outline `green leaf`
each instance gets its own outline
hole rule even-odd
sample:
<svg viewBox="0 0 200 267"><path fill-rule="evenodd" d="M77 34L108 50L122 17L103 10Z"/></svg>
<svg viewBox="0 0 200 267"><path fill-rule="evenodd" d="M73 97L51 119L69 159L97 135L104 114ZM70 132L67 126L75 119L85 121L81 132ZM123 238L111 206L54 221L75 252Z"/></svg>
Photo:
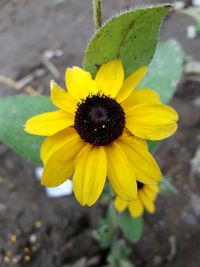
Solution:
<svg viewBox="0 0 200 267"><path fill-rule="evenodd" d="M200 32L200 22L198 22L196 26L196 29L199 34Z"/></svg>
<svg viewBox="0 0 200 267"><path fill-rule="evenodd" d="M161 142L159 141L154 141L148 140L147 142L148 144L149 150L153 155L155 153L159 146Z"/></svg>
<svg viewBox="0 0 200 267"><path fill-rule="evenodd" d="M111 246L112 244L114 232L114 229L104 221L104 224L102 220L100 227L92 232L93 237L97 240L102 248L107 248Z"/></svg>
<svg viewBox="0 0 200 267"><path fill-rule="evenodd" d="M35 115L45 112L55 110L55 108L50 101L49 97L43 96L11 96L13 97L0 98L0 140L8 145L15 151L26 158L31 160L37 163L41 162L39 154L40 147L44 139L43 137L39 137L30 135L24 131L23 126L25 124L26 120Z"/></svg>
<svg viewBox="0 0 200 267"><path fill-rule="evenodd" d="M133 267L136 265L134 265L128 260L124 260L124 259L120 261L119 264L120 267Z"/></svg>
<svg viewBox="0 0 200 267"><path fill-rule="evenodd" d="M108 263L112 266L126 267L133 267L133 265L129 265L131 264L127 260L129 256L131 253L131 248L126 244L124 240L120 239L117 240L115 239L113 240L112 241L110 253L108 255L107 259ZM127 266L128 262L129 264Z"/></svg>
<svg viewBox="0 0 200 267"><path fill-rule="evenodd" d="M120 15L112 17L109 21L104 24L102 28L98 31L96 33L90 41L86 50L84 62L84 68L95 76L99 66L104 63L117 58L122 61L126 77L142 66L148 65L152 58L156 47L159 29L163 18L168 12L171 7L170 3L164 5L160 5L149 8L131 10L120 14Z"/></svg>
<svg viewBox="0 0 200 267"><path fill-rule="evenodd" d="M107 204L105 203L110 203L110 202L112 199L112 197L109 183L107 182L104 187L101 197L101 202Z"/></svg>
<svg viewBox="0 0 200 267"><path fill-rule="evenodd" d="M157 92L160 96L163 103L168 103L172 98L177 88L177 84L180 80L182 74L184 61L185 61L185 54L180 46L177 41L172 39L166 42L162 43L158 45L153 59L149 66L149 71L145 78L139 87L149 88Z"/></svg>
<svg viewBox="0 0 200 267"><path fill-rule="evenodd" d="M119 214L119 223L120 227L122 230L126 238L130 241L135 242L139 241L140 238L142 234L143 228L143 219L142 217L136 218L132 218L128 212L126 211L124 212Z"/></svg>
<svg viewBox="0 0 200 267"><path fill-rule="evenodd" d="M98 229L93 231L93 237L100 243L101 247L106 248L112 246L114 234L115 234L114 232L113 221L114 211L112 206L109 206L107 211L106 218L104 219L100 217L99 221L99 225Z"/></svg>
<svg viewBox="0 0 200 267"><path fill-rule="evenodd" d="M168 197L174 194L177 194L178 192L178 191L175 187L171 182L172 179L169 177L164 177L160 185L160 193L165 196Z"/></svg>
<svg viewBox="0 0 200 267"><path fill-rule="evenodd" d="M66 0L53 0L53 4L56 6L57 5L63 4L65 1Z"/></svg>

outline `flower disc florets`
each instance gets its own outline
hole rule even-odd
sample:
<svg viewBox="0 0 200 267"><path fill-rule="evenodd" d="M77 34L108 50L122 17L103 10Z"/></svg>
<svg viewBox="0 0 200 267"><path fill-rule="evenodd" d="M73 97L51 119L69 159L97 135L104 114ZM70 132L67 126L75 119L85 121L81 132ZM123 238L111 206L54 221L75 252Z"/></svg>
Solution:
<svg viewBox="0 0 200 267"><path fill-rule="evenodd" d="M143 189L144 185L144 184L138 181L137 182L137 186L138 190Z"/></svg>
<svg viewBox="0 0 200 267"><path fill-rule="evenodd" d="M122 108L119 103L118 103L113 99L104 95L99 94L95 95L88 96L85 100L78 104L77 110L75 116L75 121L74 126L77 132L84 141L93 145L98 146L103 146L107 145L111 143L115 140L122 135L125 124L125 114Z"/></svg>

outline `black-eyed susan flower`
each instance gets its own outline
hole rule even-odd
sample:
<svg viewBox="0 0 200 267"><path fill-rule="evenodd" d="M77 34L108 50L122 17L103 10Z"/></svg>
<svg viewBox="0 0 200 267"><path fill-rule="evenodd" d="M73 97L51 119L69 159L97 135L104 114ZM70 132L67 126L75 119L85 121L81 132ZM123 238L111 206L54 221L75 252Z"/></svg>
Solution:
<svg viewBox="0 0 200 267"><path fill-rule="evenodd" d="M51 187L60 185L68 178L73 177L73 189L76 197L81 204L91 206L96 201L102 192L107 176L115 193L124 200L131 201L137 198L137 180L145 184L159 182L161 178L161 172L156 162L148 150L145 139L158 140L168 137L176 131L178 115L171 107L161 104L157 92L147 89L134 90L143 78L148 67L142 67L124 80L124 73L121 61L114 60L100 66L94 80L89 73L77 67L68 68L66 72L66 84L68 92L59 87L53 80L51 84L51 100L59 110L42 114L33 117L26 122L25 129L28 133L47 137L41 149L41 155L44 165L44 169L42 177L42 184Z"/></svg>
<svg viewBox="0 0 200 267"><path fill-rule="evenodd" d="M138 192L138 196L136 200L129 202L128 202L121 198L117 196L115 199L114 205L117 211L121 212L128 208L129 211L132 217L136 218L142 215L145 209L151 214L155 212L155 205L154 203L160 190L159 191L159 187L157 184L151 185L153 184L146 185L140 182L137 182Z"/></svg>

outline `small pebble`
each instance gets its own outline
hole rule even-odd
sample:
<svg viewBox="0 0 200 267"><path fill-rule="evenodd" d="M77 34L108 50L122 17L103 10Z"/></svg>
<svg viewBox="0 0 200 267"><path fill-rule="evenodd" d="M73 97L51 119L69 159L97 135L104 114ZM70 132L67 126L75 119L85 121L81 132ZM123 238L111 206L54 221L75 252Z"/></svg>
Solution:
<svg viewBox="0 0 200 267"><path fill-rule="evenodd" d="M154 260L153 260L155 265L157 266L161 264L162 262L162 257L160 255L156 255L154 258Z"/></svg>
<svg viewBox="0 0 200 267"><path fill-rule="evenodd" d="M36 221L35 223L35 227L39 229L40 228L42 227L43 223L42 221Z"/></svg>
<svg viewBox="0 0 200 267"><path fill-rule="evenodd" d="M197 98L192 101L194 102L192 102L194 106L199 108L200 106L200 98Z"/></svg>
<svg viewBox="0 0 200 267"><path fill-rule="evenodd" d="M175 1L173 6L174 6L175 11L176 10L180 10L184 8L185 7L185 3L182 1Z"/></svg>
<svg viewBox="0 0 200 267"><path fill-rule="evenodd" d="M31 258L29 255L25 255L24 260L26 262L30 262Z"/></svg>
<svg viewBox="0 0 200 267"><path fill-rule="evenodd" d="M200 0L192 0L192 2L193 6L200 7Z"/></svg>
<svg viewBox="0 0 200 267"><path fill-rule="evenodd" d="M61 57L63 55L63 51L59 49L55 49L57 50L48 50L44 52L44 57L48 58L49 59L56 57Z"/></svg>
<svg viewBox="0 0 200 267"><path fill-rule="evenodd" d="M6 256L10 257L12 255L11 251L7 251L6 254Z"/></svg>
<svg viewBox="0 0 200 267"><path fill-rule="evenodd" d="M12 260L12 262L14 265L18 264L18 258L14 257Z"/></svg>
<svg viewBox="0 0 200 267"><path fill-rule="evenodd" d="M188 27L187 25L186 31L186 35L188 39L194 39L197 35L197 31L195 26L193 25L189 25Z"/></svg>
<svg viewBox="0 0 200 267"><path fill-rule="evenodd" d="M33 244L37 242L37 236L34 234L32 234L29 239L31 241L29 242Z"/></svg>
<svg viewBox="0 0 200 267"><path fill-rule="evenodd" d="M10 258L7 256L5 256L4 259L4 263L9 263L10 262Z"/></svg>
<svg viewBox="0 0 200 267"><path fill-rule="evenodd" d="M35 175L38 180L41 180L42 175L43 171L44 168L42 167L36 167L35 170Z"/></svg>
<svg viewBox="0 0 200 267"><path fill-rule="evenodd" d="M23 249L25 253L29 253L30 251L31 250L27 247L23 247L25 248Z"/></svg>
<svg viewBox="0 0 200 267"><path fill-rule="evenodd" d="M10 239L13 244L15 244L17 241L17 236L15 235L11 235Z"/></svg>
<svg viewBox="0 0 200 267"><path fill-rule="evenodd" d="M191 213L190 213L187 211L183 210L181 213L181 219L186 223L193 226L197 224L197 220L195 216Z"/></svg>
<svg viewBox="0 0 200 267"><path fill-rule="evenodd" d="M32 246L31 250L33 251L31 252L36 252L37 251L37 247L36 246Z"/></svg>
<svg viewBox="0 0 200 267"><path fill-rule="evenodd" d="M4 203L0 203L0 212L4 212L7 208L5 204Z"/></svg>

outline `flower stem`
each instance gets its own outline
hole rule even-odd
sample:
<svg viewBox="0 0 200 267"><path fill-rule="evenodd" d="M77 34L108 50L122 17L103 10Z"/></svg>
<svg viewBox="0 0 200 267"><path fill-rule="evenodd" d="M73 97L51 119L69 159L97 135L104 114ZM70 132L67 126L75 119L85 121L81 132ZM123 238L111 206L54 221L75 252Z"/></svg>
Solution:
<svg viewBox="0 0 200 267"><path fill-rule="evenodd" d="M113 197L114 199L114 194L112 189L110 186L110 192L111 198L110 205L110 209L112 213L112 225L114 232L113 241L112 239L111 253L113 257L117 260L118 260L120 255L120 251L118 237L118 230L119 226L118 215L116 211L114 206L114 202ZM112 266L110 267L116 267L116 263Z"/></svg>
<svg viewBox="0 0 200 267"><path fill-rule="evenodd" d="M117 259L119 259L119 251L118 234L118 230L119 224L118 219L118 215L115 209L114 204L112 201L111 206L112 204L113 213L112 217L113 221L112 221L114 232L113 242L112 247L112 252L113 256Z"/></svg>
<svg viewBox="0 0 200 267"><path fill-rule="evenodd" d="M102 0L93 0L93 10L94 22L96 30L97 30L101 27L102 23Z"/></svg>

